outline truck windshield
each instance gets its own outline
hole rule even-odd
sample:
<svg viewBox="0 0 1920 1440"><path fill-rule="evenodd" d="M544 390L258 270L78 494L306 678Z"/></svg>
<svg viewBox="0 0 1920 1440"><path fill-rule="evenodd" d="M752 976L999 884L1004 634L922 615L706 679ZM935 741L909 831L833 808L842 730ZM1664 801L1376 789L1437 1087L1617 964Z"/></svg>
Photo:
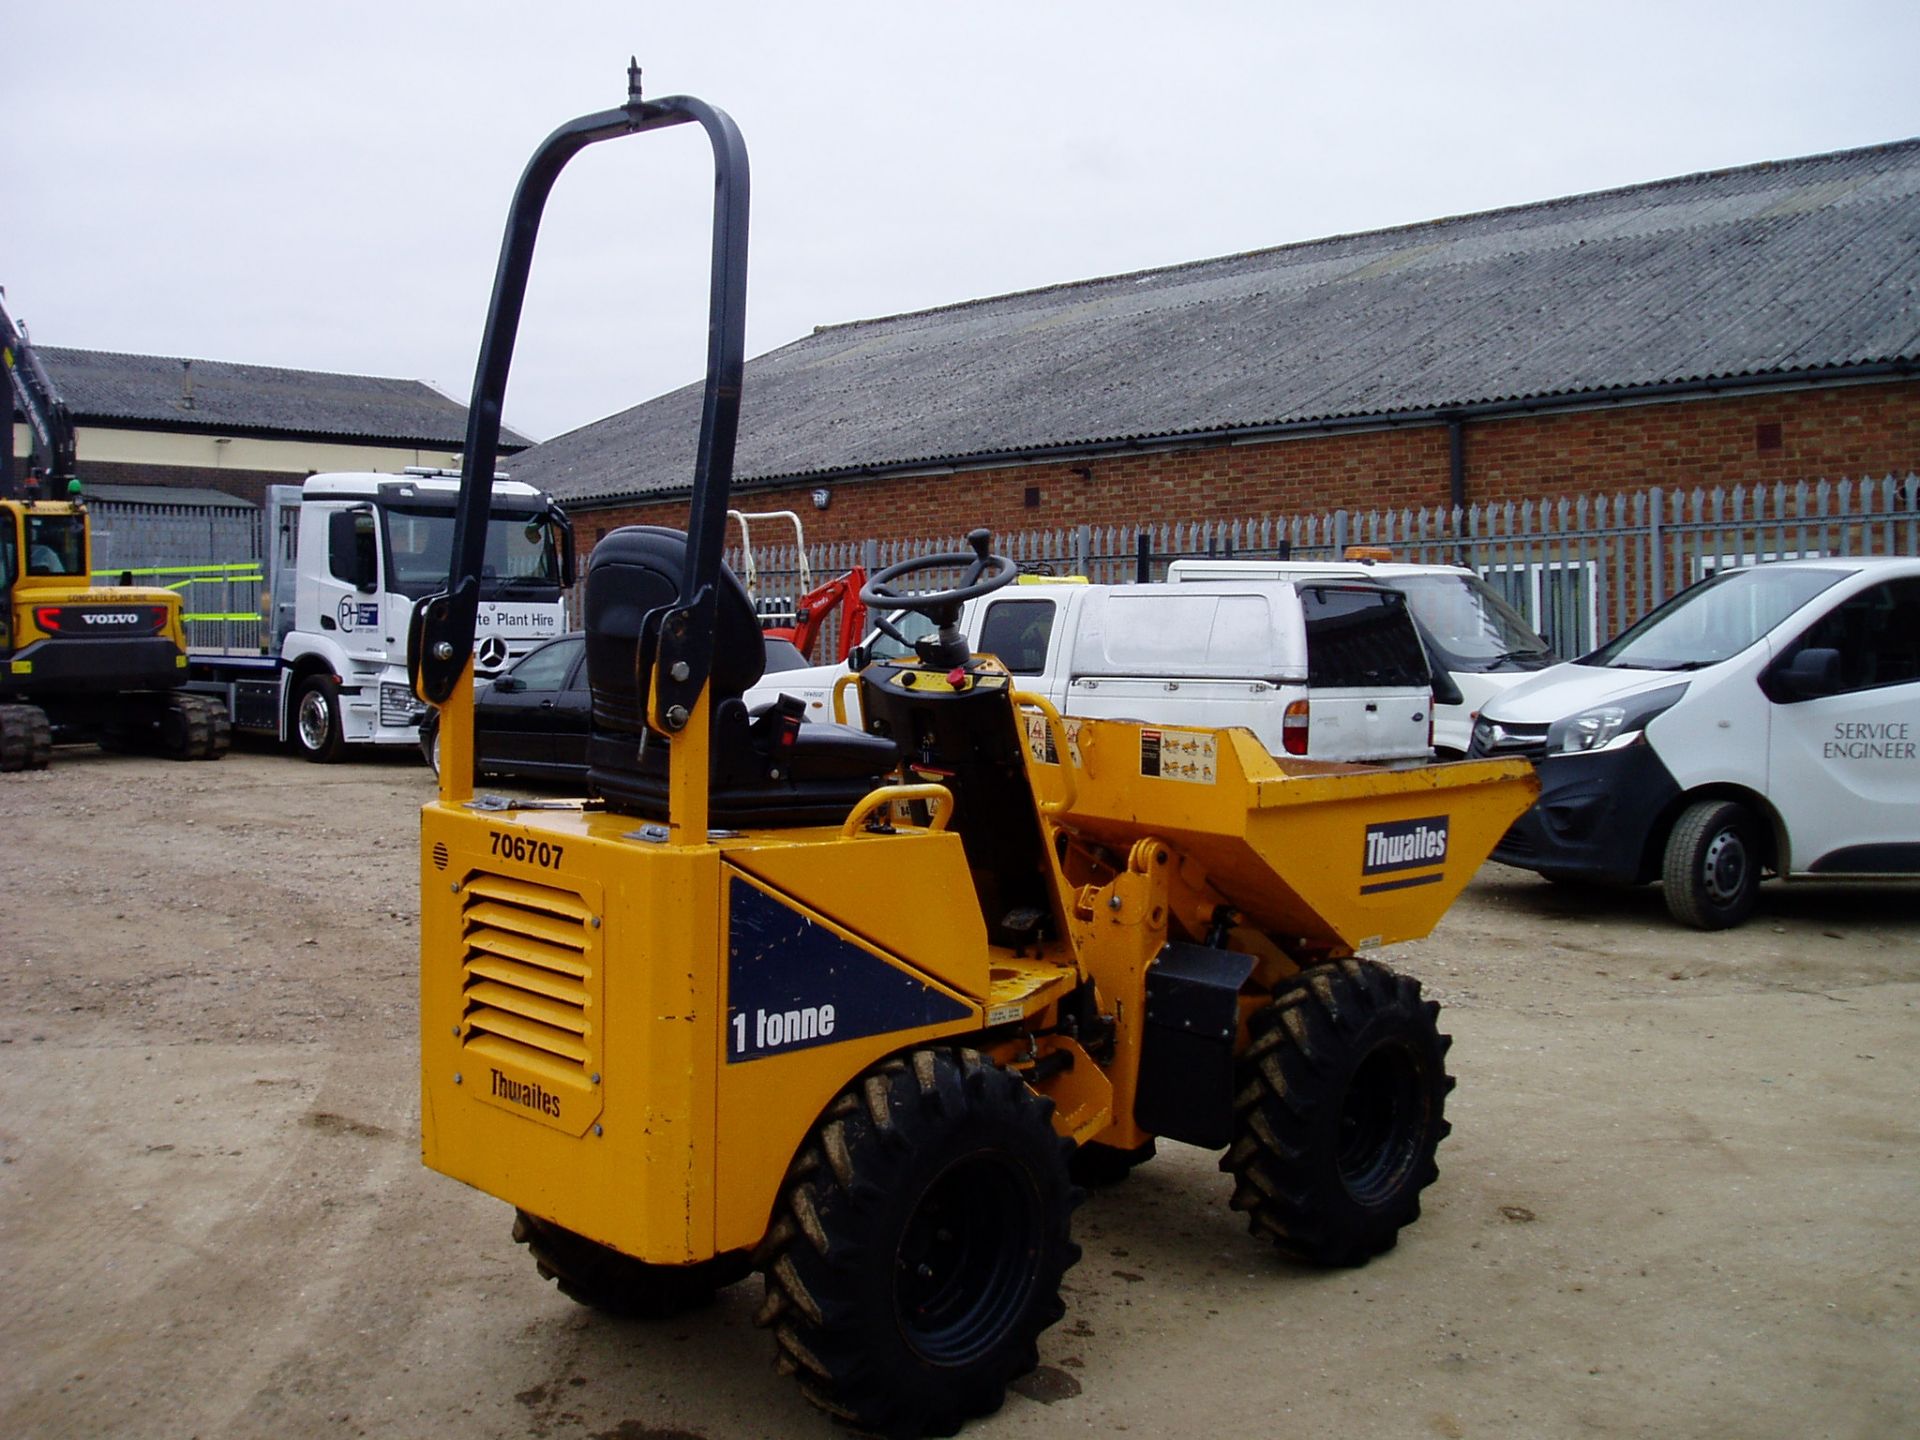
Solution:
<svg viewBox="0 0 1920 1440"><path fill-rule="evenodd" d="M82 575L86 570L85 517L76 513L38 514L29 512L25 517L26 535L27 574L37 576Z"/></svg>
<svg viewBox="0 0 1920 1440"><path fill-rule="evenodd" d="M1474 574L1398 575L1385 581L1406 595L1409 606L1446 669L1468 673L1541 668L1551 659L1547 645L1505 600Z"/></svg>
<svg viewBox="0 0 1920 1440"><path fill-rule="evenodd" d="M1583 665L1654 670L1692 670L1723 661L1747 649L1799 608L1842 578L1844 571L1813 568L1761 566L1721 572L1688 588L1604 646L1575 662Z"/></svg>
<svg viewBox="0 0 1920 1440"><path fill-rule="evenodd" d="M561 573L560 548L551 523L543 514L494 512L488 519L481 594L487 596L558 591ZM391 590L418 599L444 588L450 571L454 516L452 509L389 504L384 506Z"/></svg>

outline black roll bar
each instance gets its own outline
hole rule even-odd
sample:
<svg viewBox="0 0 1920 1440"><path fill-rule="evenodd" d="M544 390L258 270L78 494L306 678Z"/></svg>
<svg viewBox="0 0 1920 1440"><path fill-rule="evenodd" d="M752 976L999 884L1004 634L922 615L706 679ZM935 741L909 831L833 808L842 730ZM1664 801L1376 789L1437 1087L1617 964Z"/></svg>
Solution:
<svg viewBox="0 0 1920 1440"><path fill-rule="evenodd" d="M725 112L687 95L643 101L637 65L629 65L629 100L619 109L583 116L556 129L533 155L520 180L509 212L471 398L447 590L418 606L408 651L416 691L435 704L446 703L472 655L487 523L504 396L540 219L554 182L573 155L599 141L693 122L704 128L714 151L715 183L707 376L689 514L689 563L678 602L647 627L656 645L653 725L664 732L683 727L711 671L715 612L739 415L743 366L749 194L749 166L741 132Z"/></svg>

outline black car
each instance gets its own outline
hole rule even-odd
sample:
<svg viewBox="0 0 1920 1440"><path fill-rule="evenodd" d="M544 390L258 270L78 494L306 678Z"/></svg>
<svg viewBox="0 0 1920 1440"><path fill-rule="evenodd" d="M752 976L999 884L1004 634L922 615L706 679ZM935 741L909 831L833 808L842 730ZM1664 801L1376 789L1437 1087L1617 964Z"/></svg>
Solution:
<svg viewBox="0 0 1920 1440"><path fill-rule="evenodd" d="M475 724L476 778L488 775L585 782L590 703L583 631L559 636L529 652L490 682L481 682L475 689ZM808 662L790 642L768 638L766 672L803 668ZM419 735L422 750L437 774L439 765L438 710L432 710L423 719Z"/></svg>

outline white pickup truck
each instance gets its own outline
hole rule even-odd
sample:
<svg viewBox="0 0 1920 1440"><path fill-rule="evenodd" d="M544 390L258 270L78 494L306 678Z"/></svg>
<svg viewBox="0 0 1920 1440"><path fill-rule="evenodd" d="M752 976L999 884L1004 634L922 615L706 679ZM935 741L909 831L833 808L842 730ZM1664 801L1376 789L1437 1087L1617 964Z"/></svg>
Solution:
<svg viewBox="0 0 1920 1440"><path fill-rule="evenodd" d="M1430 755L1433 702L1428 663L1402 595L1370 582L1342 578L1303 583L1254 577L1210 582L1114 586L1062 581L1023 583L965 604L959 624L974 651L996 656L1026 689L1049 699L1064 715L1249 729L1276 755L1372 763L1425 761ZM851 670L849 664L771 674L744 696L750 708L788 694L804 701L812 718L833 719L833 684ZM850 657L854 669L873 656L903 655L932 623L911 612L893 616ZM849 722L858 724L857 694L850 686L845 697Z"/></svg>
<svg viewBox="0 0 1920 1440"><path fill-rule="evenodd" d="M1197 559L1175 560L1168 569L1168 580L1183 582L1251 578L1307 580L1332 578L1376 581L1404 593L1436 675L1445 672L1459 696L1437 695L1433 746L1440 759L1459 759L1467 753L1475 717L1494 698L1555 662L1548 645L1475 571L1461 566L1360 559L1334 561Z"/></svg>
<svg viewBox="0 0 1920 1440"><path fill-rule="evenodd" d="M1792 560L1720 572L1691 587L1594 652L1548 670L1488 703L1475 727L1472 754L1529 757L1538 763L1542 796L1505 836L1492 858L1559 880L1624 885L1661 879L1673 917L1702 929L1727 928L1747 918L1763 872L1790 878L1920 877L1920 558Z"/></svg>

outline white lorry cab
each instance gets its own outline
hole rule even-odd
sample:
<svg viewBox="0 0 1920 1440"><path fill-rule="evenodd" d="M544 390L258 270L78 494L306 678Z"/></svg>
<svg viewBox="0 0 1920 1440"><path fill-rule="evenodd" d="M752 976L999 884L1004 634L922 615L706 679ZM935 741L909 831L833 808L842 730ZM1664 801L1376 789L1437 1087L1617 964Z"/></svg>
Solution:
<svg viewBox="0 0 1920 1440"><path fill-rule="evenodd" d="M1156 724L1248 728L1275 755L1365 763L1424 762L1430 755L1433 706L1429 665L1401 594L1369 582L1333 578L1308 585L1251 576L1206 583L1111 585L1058 581L1012 586L964 604L959 624L973 651L996 656L1025 690L1045 696L1066 717L1125 718ZM751 708L786 693L806 702L810 717L831 719L833 684L871 659L904 656L933 631L932 622L914 611L892 615L853 652L850 664L772 673L744 697ZM843 700L854 711L858 700L850 686Z"/></svg>
<svg viewBox="0 0 1920 1440"><path fill-rule="evenodd" d="M406 646L414 605L444 586L451 554L458 473L420 469L399 473L316 474L299 486L269 486L266 509L259 654L190 653L188 688L225 699L235 729L278 738L312 761L338 760L347 744L416 744L424 706L415 698L408 680ZM566 515L544 493L524 484L496 478L487 526L476 639L476 672L489 677L565 629L564 595L574 578L573 536Z"/></svg>
<svg viewBox="0 0 1920 1440"><path fill-rule="evenodd" d="M1405 594L1415 625L1427 651L1436 682L1433 744L1438 759L1461 759L1467 752L1475 717L1489 700L1554 663L1548 643L1473 570L1461 566L1360 559L1333 561L1194 558L1174 561L1167 569L1170 582L1214 581L1251 578L1306 580L1326 578L1373 581Z"/></svg>
<svg viewBox="0 0 1920 1440"><path fill-rule="evenodd" d="M1556 879L1622 884L1662 880L1669 910L1680 921L1710 930L1738 924L1752 911L1760 877L1920 877L1920 559L1808 559L1723 571L1691 587L1594 652L1545 671L1489 703L1476 724L1470 753L1535 759L1543 789L1537 804L1508 831L1492 858Z"/></svg>

